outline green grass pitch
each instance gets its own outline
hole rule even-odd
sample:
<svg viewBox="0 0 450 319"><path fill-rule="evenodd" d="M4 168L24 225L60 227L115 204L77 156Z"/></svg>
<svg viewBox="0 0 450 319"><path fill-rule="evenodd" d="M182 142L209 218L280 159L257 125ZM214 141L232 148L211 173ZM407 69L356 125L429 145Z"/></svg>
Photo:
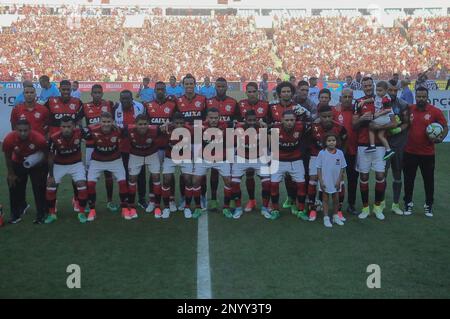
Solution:
<svg viewBox="0 0 450 319"><path fill-rule="evenodd" d="M416 213L408 217L395 216L386 210L386 221L378 221L372 216L363 222L354 216L349 216L345 226L326 229L319 219L313 223L303 222L284 210L279 220L267 221L257 212L245 214L238 220L229 220L217 212L209 212L209 246L212 292L214 298L448 298L450 294L450 273L447 268L450 263L450 228L449 199L450 144L437 146L436 171L435 217L431 219L425 217L422 211L424 195L420 173L417 179L414 200ZM22 223L0 228L0 298L197 298L197 220L184 220L182 213L173 214L168 220L157 220L141 211L139 220L125 221L118 215L106 211L103 180L98 183L98 218L94 223L80 225L71 207L72 188L67 176L58 191L59 220L51 225L33 225L34 205L29 188L28 199L32 206ZM369 274L365 271L369 264L378 264L381 268L381 289L368 289L365 283ZM81 267L81 289L68 289L66 267L74 263ZM0 201L4 206L5 213L9 214L8 191L6 184L6 169L2 155L0 162ZM391 177L388 178L387 207L391 205ZM371 182L371 198L375 191ZM114 197L118 200L117 184ZM281 199L286 197L283 189Z"/></svg>

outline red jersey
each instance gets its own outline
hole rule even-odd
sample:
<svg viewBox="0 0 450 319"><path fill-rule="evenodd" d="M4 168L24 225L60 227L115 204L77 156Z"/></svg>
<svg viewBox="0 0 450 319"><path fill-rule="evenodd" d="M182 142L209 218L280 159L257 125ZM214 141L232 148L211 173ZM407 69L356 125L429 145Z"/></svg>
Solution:
<svg viewBox="0 0 450 319"><path fill-rule="evenodd" d="M358 137L357 141L359 146L369 146L370 142L369 141L369 125L370 121L366 121L365 123L361 123L358 129L358 134L357 132ZM374 114L375 112L375 107L374 103L367 103L365 104L361 107L357 107L358 104L361 100L371 98L368 96L366 96L361 98L356 101L355 114L359 115L360 116L366 113L369 113ZM376 146L382 146L382 145L379 140L377 135L375 133L375 142Z"/></svg>
<svg viewBox="0 0 450 319"><path fill-rule="evenodd" d="M67 138L63 136L61 131L57 132L51 136L49 142L50 146L50 150L54 155L54 164L67 165L74 164L82 161L81 148L81 141L84 135L82 131L78 128L75 128L71 137Z"/></svg>
<svg viewBox="0 0 450 319"><path fill-rule="evenodd" d="M11 158L12 161L18 163L24 163L24 158L29 156L40 151L44 151L48 149L48 145L46 140L44 136L37 131L31 130L29 136L26 140L21 140L18 133L15 130L7 134L3 141L2 148L7 157Z"/></svg>
<svg viewBox="0 0 450 319"><path fill-rule="evenodd" d="M192 124L194 120L203 120L206 107L206 97L201 95L195 94L191 101L189 100L186 95L184 95L176 99L176 102L178 111L182 113L186 121Z"/></svg>
<svg viewBox="0 0 450 319"><path fill-rule="evenodd" d="M246 135L244 140L240 137L239 130L236 132L237 134L235 141L235 145L237 152L238 157L240 154L238 147L243 147L245 151L245 158L250 160L251 151L252 149L252 153L256 151L256 157L252 156L251 159L256 159L263 155L267 155L267 151L260 154L260 141L259 137L260 127L257 122L254 128L256 132L255 136L249 135L251 134ZM235 129L240 129L241 127L244 131L250 128L246 123L237 123ZM244 143L239 145L238 144L238 139L242 139L240 143ZM266 143L266 147L268 147L268 143ZM257 137L255 138L252 137Z"/></svg>
<svg viewBox="0 0 450 319"><path fill-rule="evenodd" d="M206 155L203 151L203 160L210 162L217 160L222 161L226 160L226 130L228 127L228 123L220 120L217 127L210 127L208 122L204 121L202 127L202 152L207 146L209 151ZM209 128L218 130L216 136L211 130L207 131ZM234 147L233 150L234 153Z"/></svg>
<svg viewBox="0 0 450 319"><path fill-rule="evenodd" d="M304 131L304 127L301 122L297 122L292 130L286 130L281 123L275 123L272 129L279 129L279 161L283 161L290 162L300 160L302 157L300 146L302 136Z"/></svg>
<svg viewBox="0 0 450 319"><path fill-rule="evenodd" d="M404 151L410 153L420 155L435 155L435 145L428 137L426 133L426 128L429 124L437 122L438 123L445 127L447 126L447 121L441 110L430 104L427 104L424 109L420 109L415 105L411 105L410 110L410 128L408 132L408 139Z"/></svg>
<svg viewBox="0 0 450 319"><path fill-rule="evenodd" d="M257 119L263 119L264 122L267 122L267 118L269 111L269 103L265 101L261 100L257 100L256 104L251 104L248 99L244 99L239 102L239 109L240 115L242 119L245 118L245 114L250 110L254 110L256 114Z"/></svg>
<svg viewBox="0 0 450 319"><path fill-rule="evenodd" d="M177 136L172 136L172 133L175 129L174 125L173 127L170 127L168 136L167 137L167 142L168 140L167 146L165 149L165 157L170 158L172 158L172 151L176 152L180 157L183 156L183 152L179 153L183 150L183 143L179 143L183 140L183 135ZM183 128L188 130L190 134L191 138L191 140L189 144L192 146L194 138L194 127L188 124L185 124Z"/></svg>
<svg viewBox="0 0 450 319"><path fill-rule="evenodd" d="M153 154L162 146L159 127L156 125L149 125L146 133L142 135L138 133L137 129L135 125L125 126L125 133L128 137L130 142L130 153L137 156L148 156Z"/></svg>
<svg viewBox="0 0 450 319"><path fill-rule="evenodd" d="M69 101L66 103L63 102L61 97L50 97L46 105L47 105L50 113L50 117L49 128L50 135L52 135L60 130L60 122L61 118L65 116L69 116L76 121L80 121L83 117L83 108L82 103L79 99L71 97Z"/></svg>
<svg viewBox="0 0 450 319"><path fill-rule="evenodd" d="M36 131L45 136L47 134L49 121L49 110L44 106L38 103L34 103L33 108L29 109L25 104L20 104L13 108L11 114L10 120L13 128L18 120L22 119L26 119L30 123L31 129Z"/></svg>
<svg viewBox="0 0 450 319"><path fill-rule="evenodd" d="M176 110L176 102L171 99L167 99L161 103L156 100L149 102L144 103L144 105L150 124L155 125L161 125L167 122L169 122Z"/></svg>
<svg viewBox="0 0 450 319"><path fill-rule="evenodd" d="M311 147L311 156L318 156L319 152L326 146L323 142L323 139L328 132L333 132L338 135L337 144L336 148L342 148L343 142L346 137L346 130L343 126L336 122L333 122L333 126L328 130L323 127L320 122L316 123L313 123L311 127L311 133L310 135L312 140Z"/></svg>
<svg viewBox="0 0 450 319"><path fill-rule="evenodd" d="M105 100L101 100L101 104L96 104L92 101L86 104L83 104L83 112L86 119L86 122L87 126L92 125L99 124L101 115L104 112L108 112L112 114L113 114L113 107L114 105L112 101ZM86 142L86 147L93 147L93 141L89 140L87 141Z"/></svg>
<svg viewBox="0 0 450 319"><path fill-rule="evenodd" d="M95 126L91 126L86 134L86 140L93 140L94 150L92 156L92 160L107 162L116 160L121 158L121 153L119 148L122 138L122 130L114 126L110 133L106 133L102 132L100 124Z"/></svg>
<svg viewBox="0 0 450 319"><path fill-rule="evenodd" d="M294 108L294 103L291 102L288 106L282 106L280 103L276 104L270 105L270 111L269 115L272 123L281 123L283 112L287 110L293 110Z"/></svg>
<svg viewBox="0 0 450 319"><path fill-rule="evenodd" d="M345 109L341 106L337 106L333 108L334 116L334 120L344 127L346 131L345 150L344 154L353 155L357 155L357 140L358 136L356 131L354 131L352 123L353 117L353 109Z"/></svg>
<svg viewBox="0 0 450 319"><path fill-rule="evenodd" d="M233 97L226 96L222 99L217 96L207 100L207 109L212 108L217 108L219 111L219 120L227 122L233 122L233 120L238 120L240 114L237 102Z"/></svg>

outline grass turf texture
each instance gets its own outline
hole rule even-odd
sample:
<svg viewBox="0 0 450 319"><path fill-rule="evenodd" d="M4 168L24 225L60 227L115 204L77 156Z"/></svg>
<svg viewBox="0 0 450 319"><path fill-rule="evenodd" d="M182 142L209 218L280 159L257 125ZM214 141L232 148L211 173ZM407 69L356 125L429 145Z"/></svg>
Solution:
<svg viewBox="0 0 450 319"><path fill-rule="evenodd" d="M450 222L448 192L450 185L448 174L450 170L450 144L437 146L436 170L435 215L431 220L423 215L424 192L420 173L417 179L414 199L415 213L407 218L390 214L391 196L391 177L388 178L386 220L381 222L371 216L362 222L355 216L349 216L345 226L326 229L322 224L321 215L315 223L302 222L282 208L280 220L267 221L257 212L245 214L238 220L228 220L221 214L209 212L209 228L212 293L215 298L448 298L450 291L449 255L450 240L449 236ZM156 220L140 211L140 219L129 222L122 220L119 213L113 214L106 210L104 186L103 180L98 183L97 220L91 224L80 225L71 209L72 188L66 176L58 191L59 220L51 225L33 225L34 206L30 188L27 194L32 207L21 224L0 228L0 298L196 298L196 269L197 221L184 219L181 213L173 214L169 220ZM381 268L381 289L368 289L366 284L368 264L378 264ZM81 289L68 289L66 267L70 264L78 264L81 268ZM2 156L0 163L0 201L4 206L4 212L9 212L4 161ZM243 203L247 199L243 180ZM260 184L257 179L257 198L259 199ZM280 202L286 197L283 186ZM115 198L118 202L117 188L115 184ZM370 194L374 193L372 180Z"/></svg>

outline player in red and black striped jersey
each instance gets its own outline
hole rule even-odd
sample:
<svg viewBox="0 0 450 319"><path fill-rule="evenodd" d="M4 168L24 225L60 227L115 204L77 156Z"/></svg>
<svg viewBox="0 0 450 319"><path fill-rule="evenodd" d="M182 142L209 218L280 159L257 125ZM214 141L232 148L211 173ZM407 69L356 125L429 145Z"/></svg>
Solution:
<svg viewBox="0 0 450 319"><path fill-rule="evenodd" d="M92 101L83 105L83 111L85 118L87 126L99 124L100 122L101 115L104 111L113 114L113 110L114 104L112 101L103 99L103 87L99 84L94 84L91 89L91 93ZM112 174L107 171L104 172L105 178L105 184L107 196L107 207L111 212L115 212L120 208L115 204L114 204L112 199L113 195L113 181ZM93 142L88 140L86 143L86 152L85 157L86 169L88 170L92 155L93 149Z"/></svg>
<svg viewBox="0 0 450 319"><path fill-rule="evenodd" d="M124 137L121 129L113 125L113 116L106 112L101 114L101 120L100 125L91 126L86 132L86 140L93 140L94 149L90 166L88 172L88 194L90 209L88 217L88 221L93 221L96 217L95 205L96 197L96 192L95 187L100 174L106 171L111 172L119 184L119 194L121 202L122 212L123 217L129 216L128 203L127 204L128 192L125 170L121 157L120 146L122 138Z"/></svg>
<svg viewBox="0 0 450 319"><path fill-rule="evenodd" d="M149 125L162 125L170 121L177 108L176 101L170 96L166 97L166 84L160 81L155 84L155 100L143 104L145 108L149 121Z"/></svg>
<svg viewBox="0 0 450 319"><path fill-rule="evenodd" d="M255 82L249 82L246 87L246 91L247 99L240 100L238 104L241 119L244 119L247 112L251 110L255 112L257 120L260 124L267 123L268 119L269 111L269 103L265 101L259 99L258 88L258 84ZM246 170L246 186L249 198L249 200L244 210L244 211L248 212L252 210L256 207L255 194L255 189L254 170Z"/></svg>
<svg viewBox="0 0 450 319"><path fill-rule="evenodd" d="M85 170L82 160L81 146L84 133L80 128L76 128L74 120L68 116L64 116L61 120L61 127L60 131L53 134L49 140L50 150L48 158L49 174L47 181L46 198L49 210L49 214L44 222L48 224L56 221L56 198L58 186L65 175L70 175L77 188L77 198L79 205L78 219L82 223L86 223L86 217L84 213L87 202L87 190Z"/></svg>
<svg viewBox="0 0 450 319"><path fill-rule="evenodd" d="M216 108L219 112L219 120L228 123L229 127L233 127L236 121L240 120L240 114L238 105L236 100L226 94L228 87L226 79L222 77L216 79L215 85L216 91L216 96L212 98L207 100L207 109ZM219 181L219 172L215 169L211 169L210 182L210 186L211 200L209 203L212 209L217 209L217 192ZM203 195L206 196L206 187L204 187L203 190L204 191Z"/></svg>

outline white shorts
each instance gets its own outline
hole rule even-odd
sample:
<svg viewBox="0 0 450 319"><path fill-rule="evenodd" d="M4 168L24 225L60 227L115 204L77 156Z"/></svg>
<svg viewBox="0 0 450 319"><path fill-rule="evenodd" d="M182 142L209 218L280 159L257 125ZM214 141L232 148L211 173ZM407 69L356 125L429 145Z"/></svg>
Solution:
<svg viewBox="0 0 450 319"><path fill-rule="evenodd" d="M378 117L373 120L373 122L379 125L385 125L390 123L391 121L390 116L394 114L393 112L386 114Z"/></svg>
<svg viewBox="0 0 450 319"><path fill-rule="evenodd" d="M247 159L237 158L235 162L232 165L231 169L232 173L231 175L234 177L239 177L243 176L246 171L250 169L254 170L256 175L263 177L261 176L267 177L270 175L269 168L268 164L264 164L260 161L255 162L257 163L252 163ZM245 163L239 162L243 160L245 161Z"/></svg>
<svg viewBox="0 0 450 319"><path fill-rule="evenodd" d="M161 166L162 166L165 156L165 149L159 149L157 153L158 155L158 157L160 161Z"/></svg>
<svg viewBox="0 0 450 319"><path fill-rule="evenodd" d="M161 169L161 165L159 157L158 152L156 152L151 155L147 156L138 156L131 153L129 157L128 169L129 175L136 176L134 175L139 175L143 166L146 165L148 169L151 174L160 174Z"/></svg>
<svg viewBox="0 0 450 319"><path fill-rule="evenodd" d="M274 164L278 164L278 170L275 172L271 172L271 182L281 182L281 181L286 173L290 175L293 181L298 182L305 182L305 172L302 160L298 160L291 162L286 162L280 161L277 163L272 163L271 168Z"/></svg>
<svg viewBox="0 0 450 319"><path fill-rule="evenodd" d="M86 171L84 166L82 162L76 162L78 163L68 165L54 164L53 169L53 174L55 181L56 184L60 184L62 179L65 175L70 175L73 181L76 182L82 181L86 181Z"/></svg>
<svg viewBox="0 0 450 319"><path fill-rule="evenodd" d="M188 174L192 175L193 173L193 163L182 163L184 162L179 163L175 163L172 159L172 158L165 157L164 159L163 166L163 174L174 174L176 169L176 167L180 167L182 174Z"/></svg>
<svg viewBox="0 0 450 319"><path fill-rule="evenodd" d="M94 149L93 147L86 147L85 152L85 163L86 171L88 171L90 164L92 156Z"/></svg>
<svg viewBox="0 0 450 319"><path fill-rule="evenodd" d="M377 146L376 148L376 152L368 153L365 152L367 146L358 146L357 159L356 170L360 173L367 174L372 170L376 172L385 172L385 166L386 162L383 159L385 152L385 148Z"/></svg>
<svg viewBox="0 0 450 319"><path fill-rule="evenodd" d="M317 167L316 163L317 159L317 156L312 156L310 157L309 166L309 176L317 176Z"/></svg>
<svg viewBox="0 0 450 319"><path fill-rule="evenodd" d="M213 169L211 168L218 170L220 175L224 177L230 177L231 175L231 167L230 163L226 162L211 162L203 161L200 163L195 163L194 170L194 175L199 176L206 176L208 169Z"/></svg>
<svg viewBox="0 0 450 319"><path fill-rule="evenodd" d="M99 177L102 172L107 171L111 172L116 180L119 181L126 180L126 176L124 166L121 158L113 161L105 162L101 161L91 160L90 166L88 172L88 181L92 181L97 182Z"/></svg>

